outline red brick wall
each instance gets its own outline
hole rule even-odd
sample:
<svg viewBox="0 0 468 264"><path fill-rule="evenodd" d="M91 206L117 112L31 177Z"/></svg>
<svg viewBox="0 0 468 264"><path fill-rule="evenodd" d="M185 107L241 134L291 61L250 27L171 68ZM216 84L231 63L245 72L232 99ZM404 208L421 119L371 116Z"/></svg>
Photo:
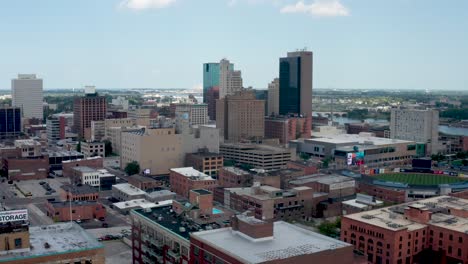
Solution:
<svg viewBox="0 0 468 264"><path fill-rule="evenodd" d="M44 179L48 176L49 170L49 162L48 157L44 156L44 157L37 159L17 159L13 158L11 159L7 159L3 162L7 171L14 170L18 170L16 171L8 172L8 178L11 180L27 180L40 179Z"/></svg>
<svg viewBox="0 0 468 264"><path fill-rule="evenodd" d="M49 263L74 263L75 261L82 260L82 263L85 263L85 260L90 260L94 264L105 264L105 252L103 246L102 248L89 250L84 250L79 252L75 252L60 254L55 254L47 256L32 258L25 258L23 259L19 258L15 260L8 261L7 263L12 264L26 264Z"/></svg>
<svg viewBox="0 0 468 264"><path fill-rule="evenodd" d="M209 191L213 192L217 185L217 180L204 180L200 181L196 180L191 180L187 177L173 171L170 171L170 179L171 191L176 193L187 198L189 197L189 191L193 189L205 189Z"/></svg>
<svg viewBox="0 0 468 264"><path fill-rule="evenodd" d="M362 193L369 194L367 195L375 196L377 199L382 200L385 202L394 203L404 203L406 200L406 191L404 190L391 189L369 184L361 182L359 182L358 185L357 192Z"/></svg>
<svg viewBox="0 0 468 264"><path fill-rule="evenodd" d="M249 175L238 175L226 170L222 168L219 171L218 178L218 182L219 186L226 188L239 187L246 187L251 186L252 182L252 177L249 173Z"/></svg>
<svg viewBox="0 0 468 264"><path fill-rule="evenodd" d="M464 136L462 140L463 142L463 149L464 151L468 151L468 136Z"/></svg>
<svg viewBox="0 0 468 264"><path fill-rule="evenodd" d="M72 212L73 220L78 220L76 219L84 220L88 220L101 218L106 216L106 211L104 207L99 202L94 204L86 204L80 205L72 204L72 210L74 213ZM62 207L53 207L51 203L47 203L46 206L47 211L47 215L53 219L54 221L59 222L70 221L70 209L68 206ZM57 211L60 214L56 215Z"/></svg>
<svg viewBox="0 0 468 264"><path fill-rule="evenodd" d="M63 176L66 177L71 177L73 174L72 169L73 167L82 166L87 166L96 169L102 169L103 167L103 158L99 157L100 158L94 158L94 157L91 159L87 159L75 160L63 163Z"/></svg>

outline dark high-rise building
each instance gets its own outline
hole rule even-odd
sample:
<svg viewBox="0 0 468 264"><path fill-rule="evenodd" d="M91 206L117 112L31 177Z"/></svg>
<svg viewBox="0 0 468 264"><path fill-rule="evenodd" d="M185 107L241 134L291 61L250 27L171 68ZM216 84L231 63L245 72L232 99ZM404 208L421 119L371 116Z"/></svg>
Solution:
<svg viewBox="0 0 468 264"><path fill-rule="evenodd" d="M219 63L203 63L203 103L208 104L208 115L211 120L216 120L216 100L219 99L220 70L220 66ZM234 70L234 65L230 63L230 70Z"/></svg>
<svg viewBox="0 0 468 264"><path fill-rule="evenodd" d="M21 108L19 107L3 107L5 108L0 108L0 138L9 138L17 136L21 134Z"/></svg>
<svg viewBox="0 0 468 264"><path fill-rule="evenodd" d="M98 95L94 90L94 88L86 87L87 91L84 97L78 97L74 99L74 128L77 133L79 138L86 139L91 139L91 121L100 121L105 120L106 116L107 106L106 101L106 97Z"/></svg>
<svg viewBox="0 0 468 264"><path fill-rule="evenodd" d="M280 115L296 114L298 115L311 116L312 112L312 89L313 57L312 52L306 51L298 51L296 52L289 52L286 57L280 58L279 79L279 111Z"/></svg>

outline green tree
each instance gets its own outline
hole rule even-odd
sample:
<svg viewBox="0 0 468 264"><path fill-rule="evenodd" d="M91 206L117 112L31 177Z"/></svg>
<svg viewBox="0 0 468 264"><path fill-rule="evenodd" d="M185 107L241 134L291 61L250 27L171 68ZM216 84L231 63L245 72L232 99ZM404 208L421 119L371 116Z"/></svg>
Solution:
<svg viewBox="0 0 468 264"><path fill-rule="evenodd" d="M337 218L337 220L333 222L326 221L321 223L318 227L319 232L324 235L331 237L335 237L333 238L339 237L340 233L339 233L341 226L341 219L339 218Z"/></svg>
<svg viewBox="0 0 468 264"><path fill-rule="evenodd" d="M106 157L112 155L113 151L112 143L108 140L106 140L104 141L105 145L105 155Z"/></svg>
<svg viewBox="0 0 468 264"><path fill-rule="evenodd" d="M299 155L302 160L306 161L310 159L310 155L306 153L302 152L301 151L300 155Z"/></svg>
<svg viewBox="0 0 468 264"><path fill-rule="evenodd" d="M235 165L235 161L227 159L225 161L224 159L223 166L228 167L236 166Z"/></svg>
<svg viewBox="0 0 468 264"><path fill-rule="evenodd" d="M81 141L79 141L76 147L76 151L79 152L81 152Z"/></svg>
<svg viewBox="0 0 468 264"><path fill-rule="evenodd" d="M140 166L138 162L136 161L132 161L126 165L125 169L124 169L127 174L130 175L138 174L140 171Z"/></svg>

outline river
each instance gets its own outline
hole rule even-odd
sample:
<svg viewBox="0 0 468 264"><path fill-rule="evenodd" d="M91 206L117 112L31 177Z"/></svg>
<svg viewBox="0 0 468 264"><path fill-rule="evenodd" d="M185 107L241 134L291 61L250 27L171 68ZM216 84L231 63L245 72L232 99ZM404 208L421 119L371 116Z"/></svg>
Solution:
<svg viewBox="0 0 468 264"><path fill-rule="evenodd" d="M440 125L439 128L439 132L441 132L445 134L456 135L461 135L468 136L468 128L464 128L452 127L445 125ZM342 125L346 123L356 123L361 122L361 120L346 118L348 117L334 117L332 121L337 122ZM382 119L374 119L371 118L363 120L368 123L375 123L383 125L389 125L389 121Z"/></svg>

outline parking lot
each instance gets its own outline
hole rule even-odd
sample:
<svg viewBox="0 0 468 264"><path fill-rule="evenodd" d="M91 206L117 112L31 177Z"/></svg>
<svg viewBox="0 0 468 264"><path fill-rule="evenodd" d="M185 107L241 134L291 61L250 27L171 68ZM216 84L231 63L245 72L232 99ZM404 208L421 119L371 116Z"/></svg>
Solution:
<svg viewBox="0 0 468 264"><path fill-rule="evenodd" d="M59 190L62 185L66 183L70 183L68 178L55 178L53 179L33 180L14 182L18 188L19 189L25 194L31 194L31 197L41 197L54 196L58 195ZM42 185L39 183L44 182L48 184L52 190L55 190L55 192L51 192L50 194L46 194L47 192L46 188Z"/></svg>
<svg viewBox="0 0 468 264"><path fill-rule="evenodd" d="M107 264L128 264L132 263L132 254L131 247L126 244L120 240L114 240L110 241L103 241L102 243L104 244L105 248L106 261L104 262Z"/></svg>

